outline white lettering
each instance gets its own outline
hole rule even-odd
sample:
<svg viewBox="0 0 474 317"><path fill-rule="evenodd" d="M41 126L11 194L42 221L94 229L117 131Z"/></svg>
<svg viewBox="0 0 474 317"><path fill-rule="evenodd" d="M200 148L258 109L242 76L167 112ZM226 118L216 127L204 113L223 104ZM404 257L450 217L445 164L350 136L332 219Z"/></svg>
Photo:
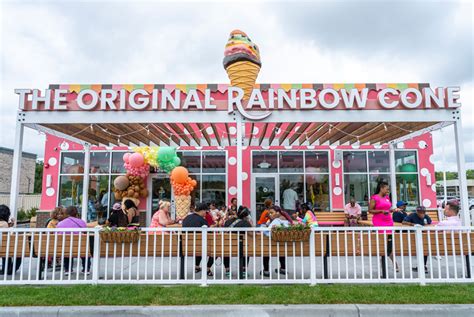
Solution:
<svg viewBox="0 0 474 317"><path fill-rule="evenodd" d="M459 95L460 91L460 87L447 87L446 90L446 97L447 107L450 108L456 108L461 107L462 104L458 102L458 100L460 97Z"/></svg>
<svg viewBox="0 0 474 317"><path fill-rule="evenodd" d="M202 105L198 95L197 90L193 89L191 90L189 90L186 96L186 98L183 105L183 110L186 110L190 108L190 107L194 107L198 109L202 109Z"/></svg>
<svg viewBox="0 0 474 317"><path fill-rule="evenodd" d="M417 108L422 102L422 96L421 92L417 89L413 88L408 88L404 90L403 90L400 96L401 104L408 108L413 109ZM409 97L410 93L415 95L414 101L413 98Z"/></svg>
<svg viewBox="0 0 474 317"><path fill-rule="evenodd" d="M270 109L274 109L274 98L275 100L274 90L273 88L269 88L268 91L268 108Z"/></svg>
<svg viewBox="0 0 474 317"><path fill-rule="evenodd" d="M311 109L315 108L317 104L316 95L316 91L313 89L300 89L300 108L303 109Z"/></svg>
<svg viewBox="0 0 474 317"><path fill-rule="evenodd" d="M181 93L179 89L175 89L174 94L174 98L168 90L162 90L161 93L161 109L163 110L167 109L167 105L169 101L170 106L171 105L173 109L178 110L179 110L180 104L180 99Z"/></svg>
<svg viewBox="0 0 474 317"><path fill-rule="evenodd" d="M86 89L80 91L77 97L77 103L80 108L84 110L90 110L94 108L97 104L99 97L97 92L91 89ZM91 98L91 102L87 104L86 104L84 100L86 96L90 96Z"/></svg>
<svg viewBox="0 0 474 317"><path fill-rule="evenodd" d="M260 90L258 89L253 89L250 96L246 109L251 109L255 106L257 106L261 109L266 109L265 100L264 102L263 96Z"/></svg>
<svg viewBox="0 0 474 317"><path fill-rule="evenodd" d="M341 99L337 91L333 89L323 89L320 93L318 97L319 102L323 108L330 109L336 108ZM326 101L326 95L329 94L333 96L333 100L331 101Z"/></svg>
<svg viewBox="0 0 474 317"><path fill-rule="evenodd" d="M129 98L129 103L132 108L139 110L146 108L149 104L150 99L149 99L147 90L141 89L135 89L130 93ZM135 101L135 97L137 97L137 101Z"/></svg>
<svg viewBox="0 0 474 317"><path fill-rule="evenodd" d="M153 110L157 110L158 108L158 89L153 89L152 92L152 108Z"/></svg>
<svg viewBox="0 0 474 317"><path fill-rule="evenodd" d="M443 108L445 107L444 102L444 92L442 88L437 88L435 93L431 88L427 87L422 89L425 101L425 107L427 108L431 108L431 102L433 101L435 105L439 108Z"/></svg>
<svg viewBox="0 0 474 317"><path fill-rule="evenodd" d="M100 109L103 110L107 110L107 105L111 110L116 110L116 107L114 102L118 96L118 92L116 90L110 89L102 89L101 94Z"/></svg>
<svg viewBox="0 0 474 317"><path fill-rule="evenodd" d="M67 99L65 95L69 92L68 91L67 89L55 89L54 92L53 109L58 110L67 110L67 106L63 104L60 103L65 102L66 102Z"/></svg>
<svg viewBox="0 0 474 317"><path fill-rule="evenodd" d="M19 108L20 110L24 110L25 108L25 102L27 99L27 94L30 94L31 92L31 90L29 89L15 89L14 92L19 95Z"/></svg>
<svg viewBox="0 0 474 317"><path fill-rule="evenodd" d="M228 113L232 113L234 110L234 105L236 106L241 115L250 120L261 120L267 117L272 113L270 112L266 112L262 114L258 115L250 114L246 112L242 105L242 100L244 93L242 89L238 87L234 87L230 86L228 89ZM233 93L237 93L236 95Z"/></svg>
<svg viewBox="0 0 474 317"><path fill-rule="evenodd" d="M296 93L296 89L290 89L290 96L288 96L287 91L286 93L284 89L278 89L277 93L278 101L278 108L283 110L284 106L284 101L287 103L290 109L296 109L297 102Z"/></svg>
<svg viewBox="0 0 474 317"><path fill-rule="evenodd" d="M397 90L396 90L392 88L386 88L381 90L380 90L377 97L378 99L379 104L383 107L387 109L391 109L397 107L398 103L398 101L387 102L386 98L386 94L391 93L389 94L396 95L398 94Z"/></svg>
<svg viewBox="0 0 474 317"><path fill-rule="evenodd" d="M36 89L33 90L32 99L32 109L37 111L38 107L38 103L43 102L44 102L44 109L46 110L50 110L51 106L51 96L50 89L46 89L45 92L44 96L41 96L41 94L40 90Z"/></svg>
<svg viewBox="0 0 474 317"><path fill-rule="evenodd" d="M126 93L127 93L125 89L121 89L120 92L120 110L125 110L126 108Z"/></svg>
<svg viewBox="0 0 474 317"><path fill-rule="evenodd" d="M358 90L359 89L351 89L349 93L349 95L345 88L339 90L342 97L345 108L350 109L352 109L354 104L355 104L357 108L365 108L368 96L368 88L363 88L360 94Z"/></svg>
<svg viewBox="0 0 474 317"><path fill-rule="evenodd" d="M211 97L211 93L210 89L206 89L205 92L205 101L204 108L208 110L212 110L217 109L217 106L213 104L212 105L212 101L214 101L214 98Z"/></svg>

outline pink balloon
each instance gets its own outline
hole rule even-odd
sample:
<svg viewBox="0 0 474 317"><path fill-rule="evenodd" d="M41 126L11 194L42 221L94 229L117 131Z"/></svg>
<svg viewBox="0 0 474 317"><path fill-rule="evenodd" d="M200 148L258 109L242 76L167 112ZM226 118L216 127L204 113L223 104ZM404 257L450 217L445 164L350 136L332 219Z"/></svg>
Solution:
<svg viewBox="0 0 474 317"><path fill-rule="evenodd" d="M129 165L130 163L131 167L135 167L137 168L143 165L144 163L144 158L142 154L138 153L134 153L129 156Z"/></svg>
<svg viewBox="0 0 474 317"><path fill-rule="evenodd" d="M131 154L132 153L125 153L123 156L123 160L125 163L129 163L129 158Z"/></svg>

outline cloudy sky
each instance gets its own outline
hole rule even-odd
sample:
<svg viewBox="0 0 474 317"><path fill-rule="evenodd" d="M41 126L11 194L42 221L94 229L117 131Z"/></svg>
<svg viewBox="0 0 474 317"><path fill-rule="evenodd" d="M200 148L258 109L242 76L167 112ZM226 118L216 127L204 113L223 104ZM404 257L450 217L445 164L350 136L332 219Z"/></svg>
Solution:
<svg viewBox="0 0 474 317"><path fill-rule="evenodd" d="M67 1L47 2L3 1L1 9L1 35L0 146L13 147L14 120L18 102L13 88L45 88L52 83L228 83L228 78L221 65L223 50L229 31L236 28L245 30L260 47L263 65L258 81L265 82L389 83L428 82L433 86L461 86L462 105L466 160L469 168L474 168L473 8L472 2L394 1L375 1L279 2L239 3L195 2L167 3L128 1ZM434 135L437 158L436 169L442 168L442 143L445 142L446 165L450 170L455 168L455 155L452 128L446 128L441 137L439 132ZM43 156L44 136L27 129L24 150Z"/></svg>

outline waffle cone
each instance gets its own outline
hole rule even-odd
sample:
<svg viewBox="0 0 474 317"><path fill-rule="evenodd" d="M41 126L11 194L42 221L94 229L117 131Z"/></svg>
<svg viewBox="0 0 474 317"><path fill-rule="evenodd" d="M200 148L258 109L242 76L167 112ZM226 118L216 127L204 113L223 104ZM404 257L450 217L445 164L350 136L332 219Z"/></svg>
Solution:
<svg viewBox="0 0 474 317"><path fill-rule="evenodd" d="M247 61L240 61L227 66L226 70L232 86L239 87L244 91L244 95L243 99L248 100L250 96L260 70L260 66L254 63Z"/></svg>
<svg viewBox="0 0 474 317"><path fill-rule="evenodd" d="M191 196L187 196L181 195L175 197L175 204L176 214L178 219L184 219L187 215L190 210L191 200Z"/></svg>

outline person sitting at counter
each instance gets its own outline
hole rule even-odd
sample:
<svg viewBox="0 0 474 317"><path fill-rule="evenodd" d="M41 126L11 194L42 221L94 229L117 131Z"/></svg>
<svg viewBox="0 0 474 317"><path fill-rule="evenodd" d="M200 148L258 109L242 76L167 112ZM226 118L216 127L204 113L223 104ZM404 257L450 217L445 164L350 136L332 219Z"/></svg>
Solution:
<svg viewBox="0 0 474 317"><path fill-rule="evenodd" d="M151 221L150 227L153 228L163 228L174 223L174 222L171 218L169 208L170 210L170 202L165 200L161 200L159 204L159 208L154 214Z"/></svg>
<svg viewBox="0 0 474 317"><path fill-rule="evenodd" d="M404 218L403 223L404 225L408 225L412 226L417 225L423 226L432 224L432 220L426 213L426 208L423 206L419 206L416 208L416 212L414 212Z"/></svg>
<svg viewBox="0 0 474 317"><path fill-rule="evenodd" d="M406 209L407 203L403 201L398 201L396 207L397 205L397 207L393 213L392 216L393 221L398 223L402 223L403 221L408 215L406 211Z"/></svg>

